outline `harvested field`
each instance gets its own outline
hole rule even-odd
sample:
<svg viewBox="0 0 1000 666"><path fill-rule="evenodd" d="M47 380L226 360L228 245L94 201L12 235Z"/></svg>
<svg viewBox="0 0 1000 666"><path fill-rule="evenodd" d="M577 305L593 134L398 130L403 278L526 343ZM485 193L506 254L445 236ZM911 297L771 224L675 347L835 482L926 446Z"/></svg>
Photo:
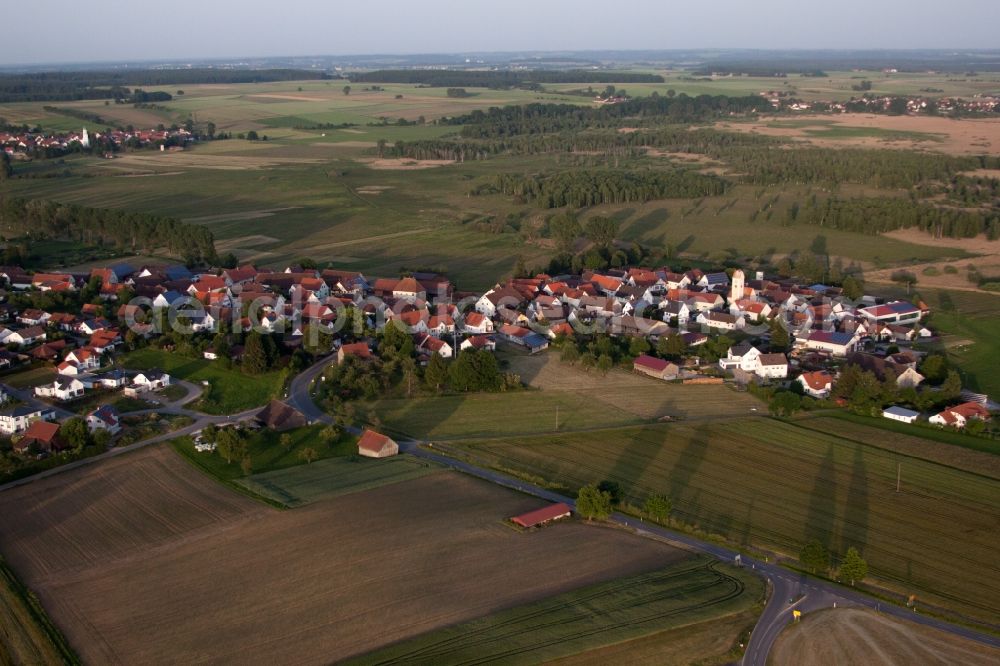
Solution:
<svg viewBox="0 0 1000 666"><path fill-rule="evenodd" d="M977 284L967 279L967 266L972 265L983 275L1000 275L1000 241L990 241L982 235L970 239L939 238L915 229L902 229L882 234L882 236L910 243L962 250L976 257L960 261L943 261L923 262L907 266L906 270L913 272L917 276L920 287L924 287L985 293ZM883 270L866 272L866 280L886 284L892 283L893 268ZM955 272L946 272L945 267L950 265L959 269Z"/></svg>
<svg viewBox="0 0 1000 666"><path fill-rule="evenodd" d="M509 363L508 370L517 374L533 388L541 390L386 399L375 402L373 408L388 428L398 433L420 438L462 438L478 436L527 435L550 432L594 429L646 423L667 416L692 420L745 416L763 405L755 397L722 385L690 386L670 384L616 369L607 375L586 372L579 367L562 364L554 354L529 355L518 352L501 354ZM517 414L517 419L498 418L498 414Z"/></svg>
<svg viewBox="0 0 1000 666"><path fill-rule="evenodd" d="M596 372L587 372L578 366L562 363L554 353L533 355L513 351L500 356L509 362L509 370L520 375L530 386L544 391L577 394L582 399L601 402L643 418L659 418L667 415L695 419L701 417L717 418L748 415L753 408L760 408L763 404L748 393L736 391L726 386L685 386L667 383L624 370L614 370L606 375Z"/></svg>
<svg viewBox="0 0 1000 666"><path fill-rule="evenodd" d="M366 164L369 168L377 170L416 170L429 169L454 164L454 160L419 160L403 158L378 158L374 159L359 159L358 161Z"/></svg>
<svg viewBox="0 0 1000 666"><path fill-rule="evenodd" d="M1000 615L1000 568L995 559L1000 521L1000 481L914 458L903 458L901 491L895 492L898 454L844 439L832 431L821 432L770 419L716 421L554 435L511 437L458 444L434 444L478 464L515 473L537 483L549 483L569 494L585 484L607 479L620 483L626 502L638 507L650 493L665 493L673 499L675 518L706 533L719 535L738 545L760 546L796 558L804 542L816 538L841 557L852 544L860 548L869 565L872 578L900 595L917 594L924 604L942 607L991 623Z"/></svg>
<svg viewBox="0 0 1000 666"><path fill-rule="evenodd" d="M828 664L837 664L843 666L868 666L876 663L882 666L910 666L914 664L963 664L968 666L1000 663L1000 650L971 641L931 628L894 619L868 610L856 609L823 610L805 615L800 623L789 626L774 644L769 661L776 666L818 666Z"/></svg>
<svg viewBox="0 0 1000 666"><path fill-rule="evenodd" d="M750 132L795 139L826 148L850 147L916 149L935 151L958 155L996 154L1000 149L1000 121L993 119L954 119L930 116L892 116L876 114L838 114L834 115L814 115L797 117L794 123L780 123L781 119L763 118L753 123L719 123L719 127L726 130Z"/></svg>
<svg viewBox="0 0 1000 666"><path fill-rule="evenodd" d="M503 525L504 518L540 506L537 500L458 474L442 473L280 512L231 492L195 471L167 448L146 450L0 493L0 546L87 663L329 663L429 631L586 586L660 569L690 557L675 549L616 530L571 521L532 533L519 533Z"/></svg>
<svg viewBox="0 0 1000 666"><path fill-rule="evenodd" d="M0 560L0 665L78 663L76 657L65 643L65 639L52 627L49 620L4 563Z"/></svg>
<svg viewBox="0 0 1000 666"><path fill-rule="evenodd" d="M132 167L154 167L167 168L172 170L188 168L235 171L256 170L279 166L311 164L321 164L322 160L310 158L274 157L261 157L245 155L227 155L211 154L201 151L189 151L170 152L130 153L114 160L113 168ZM95 168L104 167L105 163L96 163Z"/></svg>

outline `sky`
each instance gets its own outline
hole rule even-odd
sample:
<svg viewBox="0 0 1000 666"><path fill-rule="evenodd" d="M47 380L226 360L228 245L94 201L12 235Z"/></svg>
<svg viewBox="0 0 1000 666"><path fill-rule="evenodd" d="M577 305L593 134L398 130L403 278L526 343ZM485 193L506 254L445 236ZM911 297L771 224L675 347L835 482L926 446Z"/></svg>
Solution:
<svg viewBox="0 0 1000 666"><path fill-rule="evenodd" d="M778 49L941 48L1000 48L1000 2L996 0L950 0L945 4L923 0L685 0L477 0L380 0L374 3L355 0L157 0L89 0L85 4L69 0L24 0L33 29L7 30L0 44L0 66L38 63L318 55L445 53L539 50L742 48Z"/></svg>

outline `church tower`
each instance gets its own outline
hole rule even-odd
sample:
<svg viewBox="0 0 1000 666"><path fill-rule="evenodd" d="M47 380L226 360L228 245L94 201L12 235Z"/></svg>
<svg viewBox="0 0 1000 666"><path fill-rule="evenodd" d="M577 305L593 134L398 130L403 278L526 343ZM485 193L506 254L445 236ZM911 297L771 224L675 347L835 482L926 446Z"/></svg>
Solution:
<svg viewBox="0 0 1000 666"><path fill-rule="evenodd" d="M734 271L731 280L731 287L729 301L732 303L743 298L745 293L745 276L742 270L738 269Z"/></svg>
<svg viewBox="0 0 1000 666"><path fill-rule="evenodd" d="M88 131L85 126L82 131L81 144L83 148L90 148L90 140Z"/></svg>

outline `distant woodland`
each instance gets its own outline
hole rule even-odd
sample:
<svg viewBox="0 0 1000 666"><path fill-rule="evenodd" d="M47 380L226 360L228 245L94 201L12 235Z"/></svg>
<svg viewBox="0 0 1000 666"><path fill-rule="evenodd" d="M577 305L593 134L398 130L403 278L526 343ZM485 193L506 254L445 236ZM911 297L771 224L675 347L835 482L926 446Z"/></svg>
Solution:
<svg viewBox="0 0 1000 666"><path fill-rule="evenodd" d="M188 85L204 83L225 84L296 80L327 79L331 77L325 73L291 69L251 70L219 69L180 69L42 72L26 74L0 74L0 103L43 101L56 101L116 99L138 102L165 101L171 97L156 97L166 93L146 93L147 97L141 98L129 87L142 86Z"/></svg>

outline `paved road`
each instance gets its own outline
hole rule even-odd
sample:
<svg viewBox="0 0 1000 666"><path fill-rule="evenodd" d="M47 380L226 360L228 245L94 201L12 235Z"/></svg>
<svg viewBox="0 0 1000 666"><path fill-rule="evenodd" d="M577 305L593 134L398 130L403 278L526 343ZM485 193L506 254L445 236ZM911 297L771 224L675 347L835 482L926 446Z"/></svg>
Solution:
<svg viewBox="0 0 1000 666"><path fill-rule="evenodd" d="M866 607L899 618L935 628L975 641L1000 648L1000 638L920 614L912 610L881 602L846 588L806 576L773 564L741 555L743 567L749 567L769 582L769 597L766 607L753 631L742 662L746 666L765 666L772 645L781 632L792 620L792 610L796 609L805 612L834 607ZM554 502L563 502L575 507L573 499L495 471L479 467L421 446L422 442L411 441L400 444L401 451L457 470L485 480ZM613 522L632 529L639 535L655 537L672 545L708 555L729 563L734 563L737 551L688 536L623 514L615 513L609 518Z"/></svg>
<svg viewBox="0 0 1000 666"><path fill-rule="evenodd" d="M925 616L899 606L882 603L852 590L801 575L774 564L743 556L741 565L749 567L769 582L769 600L753 631L742 662L746 666L764 666L774 641L792 619L792 609L804 612L837 606L860 606L935 628L972 640L1000 648L1000 638ZM433 450L432 446L418 441L400 442L401 452L438 463L478 478L554 502L563 502L575 507L573 499L498 472L473 465ZM173 403L162 411L195 415L197 420L187 427L150 438L126 447L115 448L101 455L67 464L0 487L1 491L73 469L199 430L210 423L240 422L251 418L259 409L226 416L211 416L193 412ZM737 555L736 551L627 516L615 512L609 520L639 534L732 563ZM318 362L295 377L289 387L287 402L304 414L308 420L330 423L334 420L316 405L311 395L312 383L326 367L337 360L332 356ZM194 399L188 394L180 403L186 403Z"/></svg>

